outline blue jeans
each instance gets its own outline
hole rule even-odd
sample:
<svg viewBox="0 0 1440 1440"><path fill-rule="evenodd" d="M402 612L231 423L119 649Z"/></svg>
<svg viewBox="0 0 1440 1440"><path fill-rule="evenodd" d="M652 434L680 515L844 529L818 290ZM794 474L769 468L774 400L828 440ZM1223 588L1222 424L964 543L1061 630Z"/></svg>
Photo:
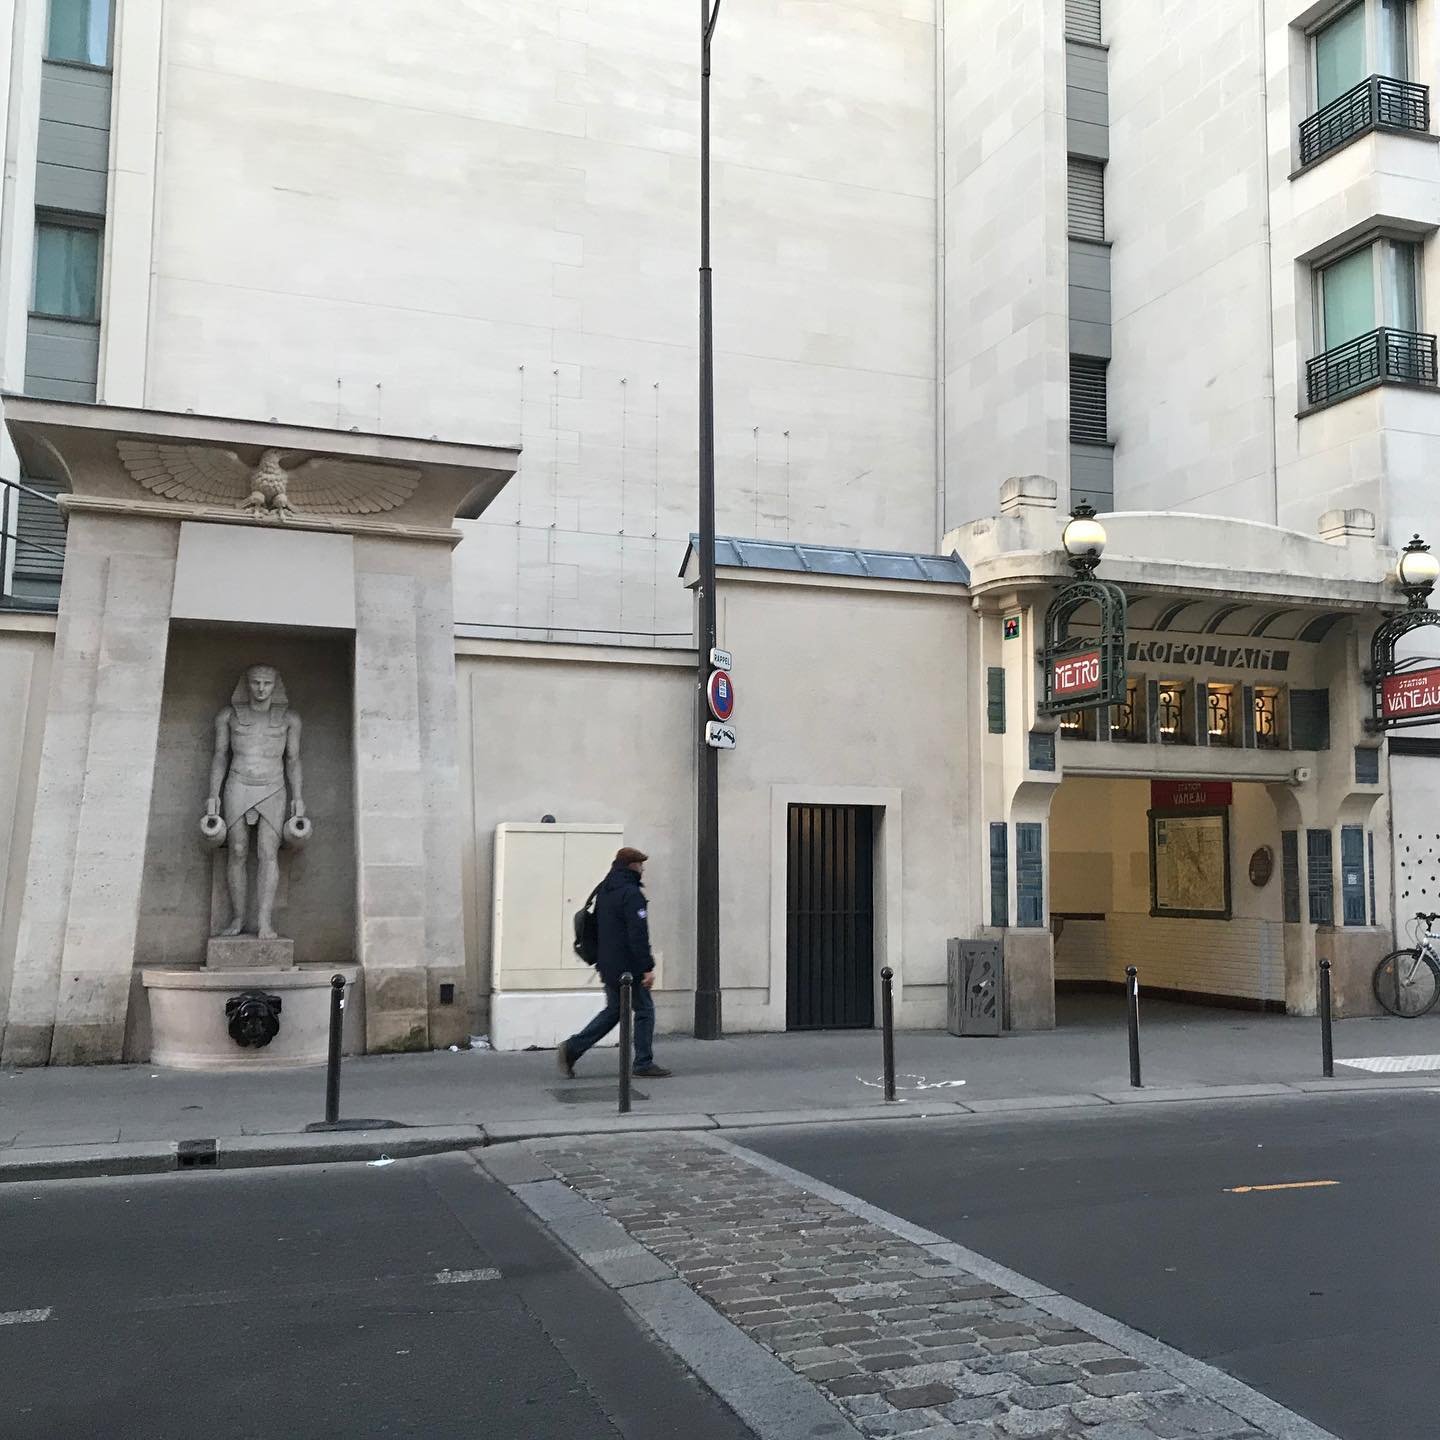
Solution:
<svg viewBox="0 0 1440 1440"><path fill-rule="evenodd" d="M604 1009L582 1030L565 1042L567 1054L572 1064L619 1024L621 1011L620 986L605 983L606 1004ZM651 991L637 982L632 989L634 1066L640 1068L653 1064L653 1040L655 1021L655 1011Z"/></svg>

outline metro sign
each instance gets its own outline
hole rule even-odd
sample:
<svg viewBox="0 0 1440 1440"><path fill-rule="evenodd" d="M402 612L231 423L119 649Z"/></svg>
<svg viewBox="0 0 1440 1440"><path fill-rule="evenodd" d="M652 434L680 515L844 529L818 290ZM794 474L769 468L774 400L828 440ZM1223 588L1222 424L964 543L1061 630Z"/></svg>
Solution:
<svg viewBox="0 0 1440 1440"><path fill-rule="evenodd" d="M1440 667L1385 676L1381 681L1380 694L1380 717L1383 722L1413 720L1429 716L1440 717Z"/></svg>
<svg viewBox="0 0 1440 1440"><path fill-rule="evenodd" d="M1069 700L1097 693L1103 688L1101 652L1098 648L1081 652L1066 658L1052 660L1051 696L1056 700Z"/></svg>

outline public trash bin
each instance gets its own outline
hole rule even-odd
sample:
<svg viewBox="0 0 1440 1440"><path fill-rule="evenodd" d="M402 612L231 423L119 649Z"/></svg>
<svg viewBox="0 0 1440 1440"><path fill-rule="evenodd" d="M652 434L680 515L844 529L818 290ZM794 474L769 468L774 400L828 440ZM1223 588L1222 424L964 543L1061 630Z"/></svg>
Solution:
<svg viewBox="0 0 1440 1440"><path fill-rule="evenodd" d="M957 1035L1000 1035L1003 1027L1003 953L1001 940L995 939L965 939L953 938L948 941L948 1031Z"/></svg>

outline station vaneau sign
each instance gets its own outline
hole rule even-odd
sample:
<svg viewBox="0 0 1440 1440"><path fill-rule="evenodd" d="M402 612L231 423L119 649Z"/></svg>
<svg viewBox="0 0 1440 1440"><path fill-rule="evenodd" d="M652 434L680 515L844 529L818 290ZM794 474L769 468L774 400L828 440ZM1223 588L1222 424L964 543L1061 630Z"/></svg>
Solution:
<svg viewBox="0 0 1440 1440"><path fill-rule="evenodd" d="M1377 693L1379 714L1376 718L1383 727L1390 728L1421 721L1440 718L1440 666L1411 670L1380 676Z"/></svg>

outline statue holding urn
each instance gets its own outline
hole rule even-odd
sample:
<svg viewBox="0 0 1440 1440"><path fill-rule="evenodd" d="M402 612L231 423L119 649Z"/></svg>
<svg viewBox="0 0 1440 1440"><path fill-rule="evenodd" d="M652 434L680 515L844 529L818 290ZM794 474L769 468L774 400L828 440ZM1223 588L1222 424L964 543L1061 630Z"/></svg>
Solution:
<svg viewBox="0 0 1440 1440"><path fill-rule="evenodd" d="M200 822L202 839L215 848L227 847L227 880L231 919L219 934L233 937L245 932L250 836L253 830L257 863L257 936L264 941L276 939L273 916L279 876L278 855L282 843L297 849L309 839L312 828L304 807L300 717L290 707L282 678L273 666L253 665L238 680L229 704L215 717L213 754L205 812Z"/></svg>

